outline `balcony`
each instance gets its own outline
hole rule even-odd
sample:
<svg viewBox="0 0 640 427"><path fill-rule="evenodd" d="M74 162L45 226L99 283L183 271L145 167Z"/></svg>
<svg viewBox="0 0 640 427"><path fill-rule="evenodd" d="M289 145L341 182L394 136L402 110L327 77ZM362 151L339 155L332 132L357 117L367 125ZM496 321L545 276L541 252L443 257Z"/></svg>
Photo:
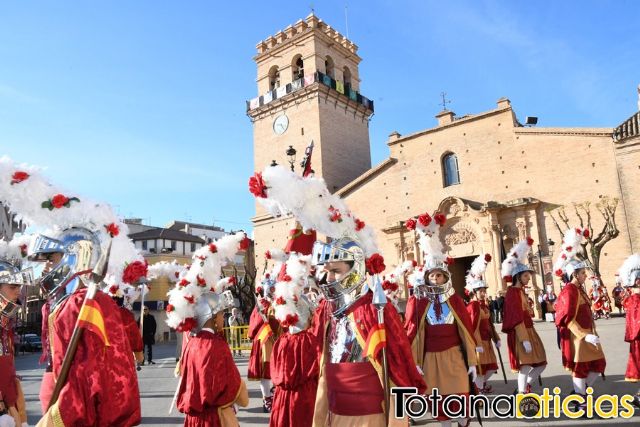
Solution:
<svg viewBox="0 0 640 427"><path fill-rule="evenodd" d="M346 84L340 80L336 80L325 74L320 72L315 73L304 77L270 91L263 95L246 101L247 112L259 108L285 96L300 90L315 83L320 83L343 95L353 101L363 106L374 113L374 102L351 88L349 84Z"/></svg>
<svg viewBox="0 0 640 427"><path fill-rule="evenodd" d="M613 130L613 137L614 141L619 141L636 136L640 135L640 112L637 112L624 122Z"/></svg>

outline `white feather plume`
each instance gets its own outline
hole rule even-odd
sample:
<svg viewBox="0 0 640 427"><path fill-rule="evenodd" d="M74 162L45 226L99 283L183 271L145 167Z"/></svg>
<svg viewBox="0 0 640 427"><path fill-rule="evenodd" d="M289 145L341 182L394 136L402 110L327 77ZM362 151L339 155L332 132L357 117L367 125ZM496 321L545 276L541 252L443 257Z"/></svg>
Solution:
<svg viewBox="0 0 640 427"><path fill-rule="evenodd" d="M628 287L634 286L635 279L633 280L632 272L640 270L640 254L633 254L626 259L620 268L619 272L620 276L623 286Z"/></svg>

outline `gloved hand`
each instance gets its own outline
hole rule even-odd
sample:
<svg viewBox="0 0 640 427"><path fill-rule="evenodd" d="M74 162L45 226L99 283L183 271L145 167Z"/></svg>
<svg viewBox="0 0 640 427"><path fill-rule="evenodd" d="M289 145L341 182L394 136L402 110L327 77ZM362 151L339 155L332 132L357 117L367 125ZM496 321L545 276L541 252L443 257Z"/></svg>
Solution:
<svg viewBox="0 0 640 427"><path fill-rule="evenodd" d="M600 342L600 340L598 336L591 334L587 334L584 339L585 339L585 341L595 346L597 346Z"/></svg>
<svg viewBox="0 0 640 427"><path fill-rule="evenodd" d="M479 353L483 353L484 351L483 347L481 346L477 346L476 348L476 352Z"/></svg>
<svg viewBox="0 0 640 427"><path fill-rule="evenodd" d="M532 351L532 347L530 342L528 341L523 341L522 343L526 354L527 353L531 353Z"/></svg>
<svg viewBox="0 0 640 427"><path fill-rule="evenodd" d="M498 349L500 349L501 345L501 341L499 340L495 342L495 347Z"/></svg>
<svg viewBox="0 0 640 427"><path fill-rule="evenodd" d="M420 374L420 375L424 376L424 373L420 366L415 365L417 366L416 367L418 371Z"/></svg>
<svg viewBox="0 0 640 427"><path fill-rule="evenodd" d="M477 371L476 366L470 366L468 370L468 375L471 375L471 380L474 381L476 380L477 376Z"/></svg>

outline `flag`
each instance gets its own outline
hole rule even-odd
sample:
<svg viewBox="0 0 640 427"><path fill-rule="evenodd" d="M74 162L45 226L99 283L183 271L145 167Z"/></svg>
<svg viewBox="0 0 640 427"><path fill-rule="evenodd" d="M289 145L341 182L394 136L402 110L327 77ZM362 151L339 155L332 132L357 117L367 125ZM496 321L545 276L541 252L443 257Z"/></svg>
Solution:
<svg viewBox="0 0 640 427"><path fill-rule="evenodd" d="M273 91L270 91L263 95L264 104L266 104L272 101L273 99Z"/></svg>
<svg viewBox="0 0 640 427"><path fill-rule="evenodd" d="M315 76L316 75L312 74L304 77L304 86L306 86L314 83L315 81Z"/></svg>
<svg viewBox="0 0 640 427"><path fill-rule="evenodd" d="M273 335L273 332L268 322L265 322L261 328L256 336L258 340L259 340L261 344L265 342L267 339Z"/></svg>
<svg viewBox="0 0 640 427"><path fill-rule="evenodd" d="M367 338L365 345L364 351L366 356L371 358L375 358L379 353L386 345L386 333L384 324L377 324L370 332Z"/></svg>
<svg viewBox="0 0 640 427"><path fill-rule="evenodd" d="M339 93L343 94L345 93L344 89L344 84L342 81L338 80L336 80L336 89Z"/></svg>
<svg viewBox="0 0 640 427"><path fill-rule="evenodd" d="M103 314L100 305L93 299L86 299L80 311L78 318L78 323L79 327L87 329L97 335L103 342L105 346L110 346L104 320Z"/></svg>
<svg viewBox="0 0 640 427"><path fill-rule="evenodd" d="M259 107L260 103L259 101L259 97L255 97L257 98L254 98L249 101L250 105L250 109L254 109Z"/></svg>
<svg viewBox="0 0 640 427"><path fill-rule="evenodd" d="M276 89L276 97L279 98L280 98L286 95L287 94L286 87L287 86L281 86Z"/></svg>

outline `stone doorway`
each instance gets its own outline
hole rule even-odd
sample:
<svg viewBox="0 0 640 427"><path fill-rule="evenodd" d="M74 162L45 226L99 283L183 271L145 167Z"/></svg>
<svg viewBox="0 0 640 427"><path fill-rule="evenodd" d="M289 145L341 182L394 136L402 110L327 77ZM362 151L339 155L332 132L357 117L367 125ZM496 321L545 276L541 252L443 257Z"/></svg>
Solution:
<svg viewBox="0 0 640 427"><path fill-rule="evenodd" d="M467 272L470 268L472 263L476 256L465 256L456 258L453 264L449 266L449 270L451 274L452 283L455 290L460 296L464 296L465 281L465 277Z"/></svg>

